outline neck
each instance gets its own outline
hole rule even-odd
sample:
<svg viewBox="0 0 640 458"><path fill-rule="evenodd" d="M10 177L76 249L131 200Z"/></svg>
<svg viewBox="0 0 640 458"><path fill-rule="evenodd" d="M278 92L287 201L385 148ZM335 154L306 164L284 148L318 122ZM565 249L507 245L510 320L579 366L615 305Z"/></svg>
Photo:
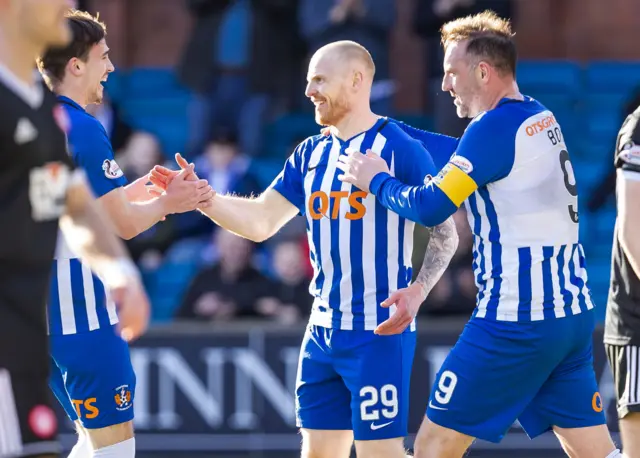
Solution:
<svg viewBox="0 0 640 458"><path fill-rule="evenodd" d="M12 27L3 21L0 25L0 62L10 70L15 76L28 85L34 85L33 72L35 68L35 60L41 53L44 49L40 46L28 40L21 36L18 29Z"/></svg>
<svg viewBox="0 0 640 458"><path fill-rule="evenodd" d="M357 111L353 111L337 124L331 127L331 132L340 139L345 140L369 129L376 123L379 118L379 116L373 113L368 106L367 107Z"/></svg>
<svg viewBox="0 0 640 458"><path fill-rule="evenodd" d="M524 96L520 92L518 87L515 81L510 81L512 82L506 84L496 91L493 97L491 98L488 110L494 109L502 99L506 98L518 100L524 100Z"/></svg>
<svg viewBox="0 0 640 458"><path fill-rule="evenodd" d="M66 97L74 101L84 109L86 109L88 103L87 99L85 95L86 91L80 90L79 88L73 87L69 84L65 83L60 83L56 88L55 92L57 95Z"/></svg>

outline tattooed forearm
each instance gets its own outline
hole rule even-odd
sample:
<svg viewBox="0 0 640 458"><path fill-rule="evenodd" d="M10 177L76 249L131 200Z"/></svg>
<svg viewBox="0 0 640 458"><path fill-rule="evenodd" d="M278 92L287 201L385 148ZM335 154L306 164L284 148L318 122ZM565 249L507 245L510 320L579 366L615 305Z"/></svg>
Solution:
<svg viewBox="0 0 640 458"><path fill-rule="evenodd" d="M448 266L458 246L458 236L453 218L450 218L441 224L431 229L431 236L425 254L424 260L415 282L421 285L425 298L439 280Z"/></svg>

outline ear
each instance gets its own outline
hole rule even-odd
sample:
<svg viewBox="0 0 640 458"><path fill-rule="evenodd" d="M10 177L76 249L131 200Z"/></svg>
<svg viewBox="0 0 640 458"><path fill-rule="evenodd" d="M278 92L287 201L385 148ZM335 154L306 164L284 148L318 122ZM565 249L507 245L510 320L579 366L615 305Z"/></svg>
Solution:
<svg viewBox="0 0 640 458"><path fill-rule="evenodd" d="M67 64L66 68L68 72L75 76L81 76L84 72L84 63L79 59L75 57L72 57Z"/></svg>
<svg viewBox="0 0 640 458"><path fill-rule="evenodd" d="M362 72L360 71L354 71L353 75L352 86L353 89L359 89L362 85L364 80L364 76Z"/></svg>
<svg viewBox="0 0 640 458"><path fill-rule="evenodd" d="M488 64L484 62L480 62L477 67L478 75L481 81L485 83L488 82L490 73L490 69Z"/></svg>

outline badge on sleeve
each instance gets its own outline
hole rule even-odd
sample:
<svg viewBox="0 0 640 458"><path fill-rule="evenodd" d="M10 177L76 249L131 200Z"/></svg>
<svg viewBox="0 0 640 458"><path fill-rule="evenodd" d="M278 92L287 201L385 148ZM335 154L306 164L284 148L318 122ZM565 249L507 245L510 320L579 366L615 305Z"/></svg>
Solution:
<svg viewBox="0 0 640 458"><path fill-rule="evenodd" d="M102 163L102 168L106 177L110 179L115 179L123 176L123 172L114 160L107 159Z"/></svg>

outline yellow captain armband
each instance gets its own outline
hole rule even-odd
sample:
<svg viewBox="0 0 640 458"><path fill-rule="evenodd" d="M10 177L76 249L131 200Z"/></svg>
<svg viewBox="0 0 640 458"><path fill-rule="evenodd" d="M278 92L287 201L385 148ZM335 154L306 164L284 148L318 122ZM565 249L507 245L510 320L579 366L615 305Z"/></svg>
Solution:
<svg viewBox="0 0 640 458"><path fill-rule="evenodd" d="M474 180L466 173L456 166L449 162L441 171L433 183L441 189L450 200L458 207L475 191L478 187Z"/></svg>

